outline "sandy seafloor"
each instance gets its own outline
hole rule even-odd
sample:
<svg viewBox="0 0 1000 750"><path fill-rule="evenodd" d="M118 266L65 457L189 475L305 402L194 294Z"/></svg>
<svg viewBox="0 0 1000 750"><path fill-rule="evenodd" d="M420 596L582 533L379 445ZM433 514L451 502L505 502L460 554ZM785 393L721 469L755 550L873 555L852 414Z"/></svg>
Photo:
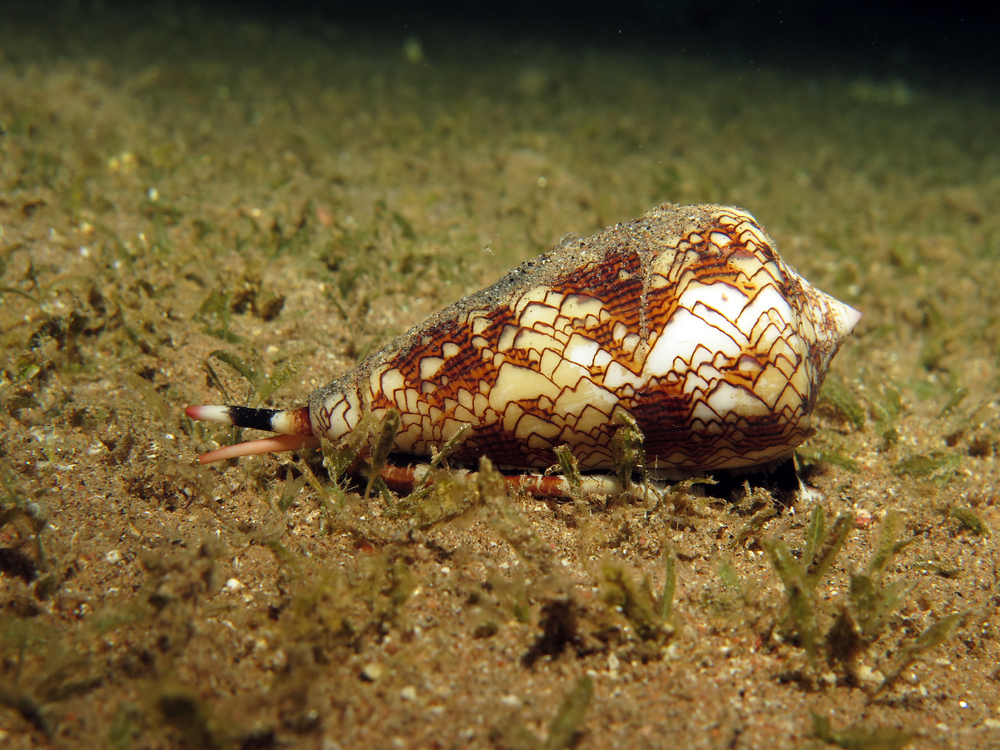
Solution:
<svg viewBox="0 0 1000 750"><path fill-rule="evenodd" d="M919 68L737 63L682 49L632 51L442 28L418 39L325 24L286 25L165 8L132 17L115 12L34 20L7 16L0 35L0 747L227 748L621 747L822 748L812 714L829 718L831 740L853 747L983 748L1000 746L997 548L997 347L1000 294L1000 103L986 83ZM269 402L292 406L388 339L573 232L584 236L666 201L739 203L755 213L791 264L816 285L863 311L864 319L835 361L800 465L819 498L751 523L760 508L673 494L661 500L610 498L556 504L515 496L418 529L421 515L350 491L339 499L313 456L325 497L301 480L303 459L285 454L196 468L195 455L233 438L223 429L195 427L181 415L185 404L222 401L206 360L236 400L252 395L246 381L210 354L221 348L274 372L295 361L302 369ZM854 528L828 571L799 595L812 619L789 617L790 596L763 549L775 537L801 557L817 501L831 526L838 513L856 512ZM906 545L874 576L876 605L849 598L849 576L868 567L887 516ZM676 591L664 618L665 549L676 559Z"/></svg>

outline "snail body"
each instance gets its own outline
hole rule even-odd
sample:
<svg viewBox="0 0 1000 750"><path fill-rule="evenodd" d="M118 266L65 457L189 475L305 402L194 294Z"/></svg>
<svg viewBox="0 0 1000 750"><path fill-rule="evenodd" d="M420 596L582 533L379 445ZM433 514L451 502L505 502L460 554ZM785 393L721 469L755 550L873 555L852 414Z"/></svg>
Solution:
<svg viewBox="0 0 1000 750"><path fill-rule="evenodd" d="M200 458L205 461L319 444L319 436L337 442L358 426L366 413L380 419L390 408L400 411L400 425L392 450L414 457L429 457L462 430L463 438L448 458L469 465L485 454L499 467L530 470L554 465L557 446L568 445L582 470L610 470L613 466L611 439L629 416L645 436L646 465L652 470L690 472L743 469L783 459L811 434L810 417L829 364L861 314L810 285L779 258L772 240L749 212L730 206L662 204L636 219L587 238L571 241L519 266L499 281L437 313L310 396L308 407L279 411L210 406L188 407L189 417L271 430L283 436L221 448Z"/></svg>

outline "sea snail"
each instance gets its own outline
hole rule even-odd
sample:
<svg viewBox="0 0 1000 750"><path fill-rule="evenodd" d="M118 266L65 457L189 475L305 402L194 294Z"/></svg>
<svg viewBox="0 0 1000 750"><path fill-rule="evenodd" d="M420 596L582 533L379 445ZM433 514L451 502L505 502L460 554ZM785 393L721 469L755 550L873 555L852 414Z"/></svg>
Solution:
<svg viewBox="0 0 1000 750"><path fill-rule="evenodd" d="M392 448L397 454L428 458L464 427L465 437L449 456L451 463L471 464L484 455L503 468L537 470L556 464L555 447L568 445L583 471L612 471L611 441L626 412L643 432L647 468L668 473L744 469L782 459L811 434L810 416L831 360L861 314L812 286L781 260L771 239L748 211L731 206L662 204L638 218L588 238L565 242L534 260L528 260L495 283L437 313L310 396L308 407L279 411L220 406L189 406L188 417L280 432L277 437L224 447L201 456L201 462L319 445L319 435L336 442L354 429L368 411L377 419L394 407L402 420Z"/></svg>

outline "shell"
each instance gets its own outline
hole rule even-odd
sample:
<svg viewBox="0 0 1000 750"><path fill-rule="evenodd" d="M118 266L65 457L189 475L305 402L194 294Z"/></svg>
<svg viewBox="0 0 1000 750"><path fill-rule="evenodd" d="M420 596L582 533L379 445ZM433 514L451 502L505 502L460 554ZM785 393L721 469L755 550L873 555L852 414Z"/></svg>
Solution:
<svg viewBox="0 0 1000 750"><path fill-rule="evenodd" d="M663 204L635 220L562 245L522 265L491 286L437 313L310 396L308 409L272 412L213 407L189 407L190 416L337 441L352 431L368 411L378 419L391 407L399 410L402 423L392 448L399 453L428 458L466 425L470 428L450 459L469 464L484 455L503 468L540 469L556 464L555 447L568 444L583 470L612 469L611 440L627 412L642 430L648 468L684 472L741 469L782 459L811 434L810 417L831 360L861 314L813 287L779 258L774 243L750 213L732 206ZM260 449L285 449L319 442L313 437L281 439ZM237 445L203 456L208 461L258 451Z"/></svg>

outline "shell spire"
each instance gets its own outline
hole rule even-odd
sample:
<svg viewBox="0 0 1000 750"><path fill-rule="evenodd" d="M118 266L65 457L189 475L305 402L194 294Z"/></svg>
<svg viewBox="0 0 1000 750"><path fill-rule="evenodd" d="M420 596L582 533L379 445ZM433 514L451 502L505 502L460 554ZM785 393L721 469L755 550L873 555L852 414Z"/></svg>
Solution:
<svg viewBox="0 0 1000 750"><path fill-rule="evenodd" d="M861 314L811 286L779 258L773 242L748 211L729 206L663 204L631 222L570 242L523 264L491 286L444 309L309 397L309 433L298 432L295 440L340 439L359 425L366 412L378 418L391 408L399 410L402 423L392 448L399 453L428 457L464 428L467 436L450 456L458 463L472 463L484 454L503 467L535 470L555 464L554 448L569 445L583 470L612 469L611 439L628 414L645 434L647 465L655 470L705 471L745 468L781 459L810 435L810 416L831 360ZM191 418L207 418L223 407L192 407ZM226 412L222 421L252 426L243 421ZM272 415L268 429L279 431Z"/></svg>

